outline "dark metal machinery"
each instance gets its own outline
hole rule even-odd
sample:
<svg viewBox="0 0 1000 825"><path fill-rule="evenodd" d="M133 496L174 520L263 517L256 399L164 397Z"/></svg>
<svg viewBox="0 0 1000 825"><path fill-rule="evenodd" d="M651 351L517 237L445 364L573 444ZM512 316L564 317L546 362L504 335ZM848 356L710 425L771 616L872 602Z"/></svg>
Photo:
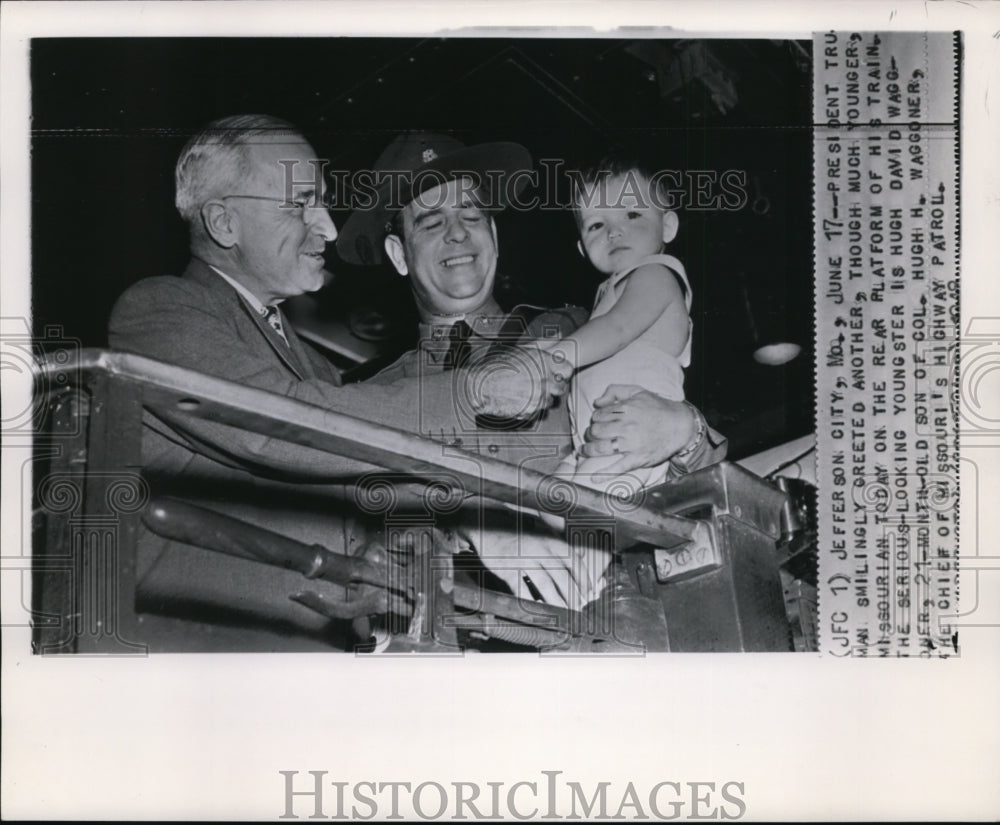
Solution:
<svg viewBox="0 0 1000 825"><path fill-rule="evenodd" d="M425 528L422 541L403 543L390 523L355 556L342 556L318 545L308 545L174 498L149 499L139 465L143 407L200 417L378 465L412 480L433 473L437 485L445 477L460 495L469 489L498 501L543 508L544 476L477 455L474 463L432 441L138 356L85 349L77 359L48 358L37 376L47 424L38 431L36 454L48 456L48 471L36 486L33 600L37 652L132 653L142 646L120 641L140 638L136 610L135 538L140 522L169 539L302 573L304 586L296 600L324 616L352 619L361 640L374 631L388 637L388 650L439 651L495 646L569 653L668 651L788 651L793 647L780 570L779 541L787 526L785 493L735 465L722 463L646 492L642 506L611 508L603 493L576 486L574 511L567 514L567 542L610 549L614 557L602 597L577 611L490 590L464 573L449 532L434 524ZM343 588L343 599L332 600L309 591L308 582L319 578Z"/></svg>

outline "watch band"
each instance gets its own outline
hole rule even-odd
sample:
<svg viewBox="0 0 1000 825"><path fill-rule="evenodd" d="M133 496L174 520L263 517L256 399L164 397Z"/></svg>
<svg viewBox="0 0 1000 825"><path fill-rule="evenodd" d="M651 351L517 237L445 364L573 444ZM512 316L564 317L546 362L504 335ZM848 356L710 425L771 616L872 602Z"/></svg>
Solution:
<svg viewBox="0 0 1000 825"><path fill-rule="evenodd" d="M695 434L690 442L681 450L673 455L670 460L683 459L695 452L701 445L705 438L707 430L707 425L703 417L696 407L686 400L681 402L689 409L693 416L696 428Z"/></svg>

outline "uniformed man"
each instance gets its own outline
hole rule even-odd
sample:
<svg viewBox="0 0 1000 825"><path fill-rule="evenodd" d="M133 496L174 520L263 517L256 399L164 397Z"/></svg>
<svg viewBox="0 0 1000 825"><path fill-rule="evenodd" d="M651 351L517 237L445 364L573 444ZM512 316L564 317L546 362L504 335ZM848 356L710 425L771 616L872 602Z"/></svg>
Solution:
<svg viewBox="0 0 1000 825"><path fill-rule="evenodd" d="M493 296L498 254L497 227L490 213L512 200L514 182L527 178L514 172L531 168L530 155L516 143L492 143L467 147L449 136L418 132L401 135L388 146L374 166L372 179L382 181L369 208L354 210L337 239L337 249L344 261L373 265L387 258L401 276L408 278L420 317L420 345L368 382L382 384L413 378L425 380L422 397L427 405L439 403L438 393L449 393L457 408L473 409L489 395L488 384L493 380L522 383L521 391L506 394L525 397L525 410L538 408L530 397L547 389L539 386L541 371L531 371L522 349L512 360L496 362L504 344L522 338L568 333L588 318L579 307L548 311L522 306L504 313ZM671 460L673 472L682 473L722 460L727 444L689 404L666 400L628 384L624 375L622 384L610 387L597 406L585 449L587 455L621 454L609 471L618 473ZM554 472L560 456L571 447L571 431L564 403L527 422L479 416L479 427L439 432L456 446L543 472ZM469 532L469 542L519 595L524 595L522 570L505 568L499 557L529 560L538 554L567 558L560 540L540 527L526 548L526 536L501 528L491 533L477 523ZM603 566L600 572L573 564L565 572L557 564L536 572L533 584L549 602L577 604L595 593ZM458 367L468 367L458 372L450 388L431 380ZM482 520L487 528L503 519L495 514Z"/></svg>

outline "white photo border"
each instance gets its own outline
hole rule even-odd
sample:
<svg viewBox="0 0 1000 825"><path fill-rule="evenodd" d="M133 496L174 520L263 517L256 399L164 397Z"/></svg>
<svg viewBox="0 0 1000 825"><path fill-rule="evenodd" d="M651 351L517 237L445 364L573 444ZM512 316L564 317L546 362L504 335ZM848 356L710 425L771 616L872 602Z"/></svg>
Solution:
<svg viewBox="0 0 1000 825"><path fill-rule="evenodd" d="M986 435L981 444L962 444L962 558L976 557L977 621L961 629L962 656L950 661L847 661L787 655L689 655L633 660L466 657L459 667L428 661L363 661L347 656L284 655L162 656L138 661L32 657L26 628L3 627L3 815L8 818L211 819L278 818L285 809L283 771L328 771L327 779L344 781L539 782L548 770L593 789L601 781L647 789L661 781L743 783L747 819L994 819L1000 811L1000 754L997 560L986 551L1000 534L996 458L1000 434ZM989 3L862 3L470 2L48 3L5 4L2 13L3 132L0 136L3 318L29 318L29 130L28 45L30 36L137 35L417 35L613 36L621 26L653 36L806 38L823 30L962 30L964 38L962 105L962 331L1000 316L1000 289L995 284L1000 218L1000 170L995 151L1000 113L1000 7ZM20 479L4 463L2 529L5 560L20 553L27 513L9 510ZM5 384L5 413L19 387ZM982 384L996 394L996 372ZM12 598L4 582L5 612Z"/></svg>

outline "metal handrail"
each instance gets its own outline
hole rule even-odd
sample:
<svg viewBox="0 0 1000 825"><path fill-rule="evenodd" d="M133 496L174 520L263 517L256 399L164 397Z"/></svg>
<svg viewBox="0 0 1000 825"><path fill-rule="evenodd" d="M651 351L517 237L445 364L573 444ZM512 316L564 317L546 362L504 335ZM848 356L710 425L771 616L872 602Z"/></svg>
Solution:
<svg viewBox="0 0 1000 825"><path fill-rule="evenodd" d="M310 448L420 477L425 476L461 495L473 493L510 504L546 510L546 502L538 493L547 477L541 473L478 454L470 453L417 435L220 378L134 354L96 349L83 349L72 363L52 358L42 359L36 378L45 386L56 385L55 377L76 374L86 383L102 375L140 385L144 405L153 410L169 411L172 417L182 416L210 420ZM666 548L702 539L709 527L703 522L667 514L654 508L616 509L604 493L560 479L558 484L575 497L575 514L615 520L616 535ZM445 482L439 474L443 471L455 481Z"/></svg>

